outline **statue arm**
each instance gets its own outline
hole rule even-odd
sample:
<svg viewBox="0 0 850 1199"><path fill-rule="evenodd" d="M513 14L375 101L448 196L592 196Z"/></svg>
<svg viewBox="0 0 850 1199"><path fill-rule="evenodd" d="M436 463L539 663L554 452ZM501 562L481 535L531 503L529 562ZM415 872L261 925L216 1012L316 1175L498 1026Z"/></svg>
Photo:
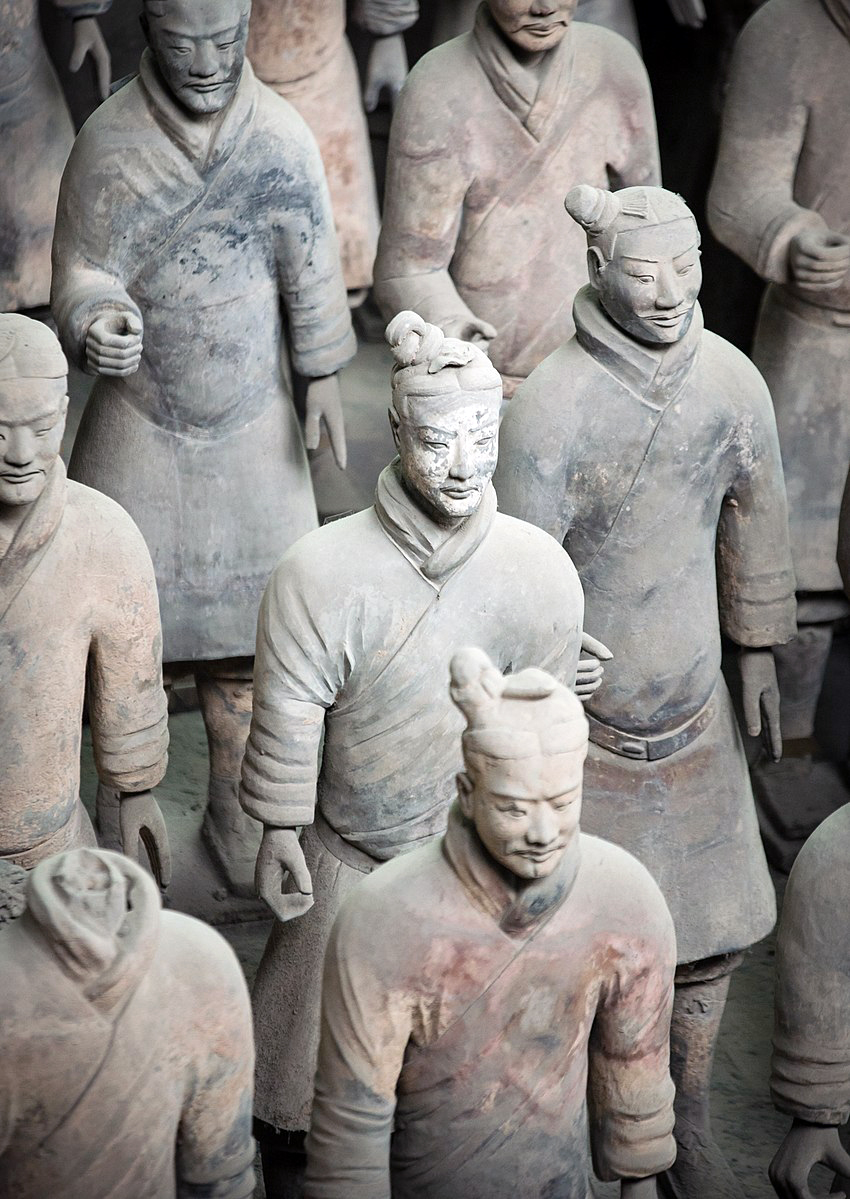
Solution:
<svg viewBox="0 0 850 1199"><path fill-rule="evenodd" d="M497 331L475 315L459 294L448 269L456 250L472 168L464 168L462 125L453 137L447 137L447 127L434 112L435 94L441 77L423 76L421 68L415 68L402 91L392 124L388 154L384 213L375 267L375 296L386 321L404 309L416 311L426 320L441 327L448 335L489 342Z"/></svg>
<svg viewBox="0 0 850 1199"><path fill-rule="evenodd" d="M615 149L607 168L610 189L617 190L631 186L661 186L661 167L654 106L649 78L642 60L634 47L625 42L617 47L617 57L610 67L617 70L610 91L619 97L619 119L615 126L618 131Z"/></svg>
<svg viewBox="0 0 850 1199"><path fill-rule="evenodd" d="M117 218L114 227L104 218L95 219L102 178L107 172L96 134L85 128L78 136L63 175L58 204L52 255L51 307L66 354L80 369L87 369L87 339L92 325L100 318L114 318L116 326L127 320L142 330L141 313L127 291L123 280L122 251L133 253L135 242L123 236L124 225Z"/></svg>
<svg viewBox="0 0 850 1199"><path fill-rule="evenodd" d="M819 827L800 852L789 879L777 938L775 1016L770 1086L775 1107L807 1125L835 1126L844 1123L850 1114L850 1028L846 1016L850 1003L850 985L846 965L850 944L846 915L850 901L850 884L845 866L850 844L850 812L843 807Z"/></svg>
<svg viewBox="0 0 850 1199"><path fill-rule="evenodd" d="M193 930L193 938L180 958L183 969L188 975L187 963L192 963L193 973L173 995L182 995L184 1003L193 1003L186 1015L187 1032L180 1049L186 1056L187 1085L176 1145L177 1199L251 1199L254 1193L254 1143L251 1133L254 1057L250 1001L241 968L231 950L213 930L204 928L202 933Z"/></svg>
<svg viewBox="0 0 850 1199"><path fill-rule="evenodd" d="M789 58L789 48L795 41L772 10L756 13L741 33L734 52L723 116L719 150L707 205L709 223L715 236L764 279L783 284L789 280L788 255L793 238L808 231L825 232L827 227L821 215L798 204L794 197L794 184L809 117L805 97L794 93L796 77L813 74L797 68Z"/></svg>
<svg viewBox="0 0 850 1199"><path fill-rule="evenodd" d="M311 1128L308 1136L305 1199L390 1199L390 1150L397 1083L412 1030L411 1001L394 983L398 961L405 956L404 939L399 939L395 912L388 915L362 908L355 892L345 904L334 926L326 956L322 992L322 1025Z"/></svg>
<svg viewBox="0 0 850 1199"><path fill-rule="evenodd" d="M640 909L640 932L628 931L622 935L633 940L632 953L610 966L611 976L602 980L599 1005L589 1045L588 1104L594 1170L601 1180L650 1178L668 1168L675 1159L673 1100L674 1089L669 1072L669 1036L676 957L675 936L669 912L658 889L641 868L625 862L626 874L630 868L641 877L617 878L620 885L630 897L628 907L633 922Z"/></svg>

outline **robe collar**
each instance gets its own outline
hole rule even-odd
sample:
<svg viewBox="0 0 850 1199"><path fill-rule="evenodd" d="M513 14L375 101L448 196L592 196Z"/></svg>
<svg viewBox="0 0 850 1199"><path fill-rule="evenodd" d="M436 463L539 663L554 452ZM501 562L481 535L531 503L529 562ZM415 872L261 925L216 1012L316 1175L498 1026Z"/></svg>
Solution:
<svg viewBox="0 0 850 1199"><path fill-rule="evenodd" d="M477 10L473 31L474 48L478 61L499 98L535 140L540 141L546 132L554 115L562 106L570 87L574 58L574 38L570 27L557 47L545 52L537 70L530 70L519 62L495 22L486 3L482 3Z"/></svg>
<svg viewBox="0 0 850 1199"><path fill-rule="evenodd" d="M668 346L652 347L639 342L624 331L605 312L593 287L588 284L577 293L573 308L577 341L585 351L628 388L653 408L663 409L678 395L693 370L702 344L703 320L700 306L696 304L689 329L681 340Z"/></svg>
<svg viewBox="0 0 850 1199"><path fill-rule="evenodd" d="M253 117L256 109L258 89L255 77L247 58L237 88L229 103L221 112L199 117L191 117L176 101L164 82L151 50L146 47L140 59L139 78L149 107L156 121L167 135L190 160L200 173L204 174L220 164L233 153L246 126Z"/></svg>
<svg viewBox="0 0 850 1199"><path fill-rule="evenodd" d="M846 0L822 0L823 5L829 17L845 37L850 39L850 3Z"/></svg>
<svg viewBox="0 0 850 1199"><path fill-rule="evenodd" d="M24 931L36 924L63 972L80 990L82 994L104 1017L116 1019L149 970L159 942L161 900L153 879L137 864L122 855L97 851L116 883L120 878L126 886L126 916L116 933L98 927L97 918L86 919L69 907L65 898L54 882L54 876L66 853L37 866L29 877L26 912L19 925Z"/></svg>
<svg viewBox="0 0 850 1199"><path fill-rule="evenodd" d="M431 586L438 591L459 568L473 555L490 532L497 508L496 496L492 483L488 483L476 512L455 526L442 526L428 516L410 497L402 482L400 458L396 457L384 470L379 477L375 495L375 514L385 534Z"/></svg>
<svg viewBox="0 0 850 1199"><path fill-rule="evenodd" d="M34 570L59 527L65 508L67 489L65 466L58 456L48 474L45 486L37 500L31 505L5 553L0 559L0 621Z"/></svg>
<svg viewBox="0 0 850 1199"><path fill-rule="evenodd" d="M528 934L562 905L571 892L579 870L581 857L580 841L578 835L565 852L554 872L546 878L523 881L493 860L483 846L473 825L463 817L459 804L455 803L450 811L447 831L442 843L443 853L474 905L491 917L507 935Z"/></svg>

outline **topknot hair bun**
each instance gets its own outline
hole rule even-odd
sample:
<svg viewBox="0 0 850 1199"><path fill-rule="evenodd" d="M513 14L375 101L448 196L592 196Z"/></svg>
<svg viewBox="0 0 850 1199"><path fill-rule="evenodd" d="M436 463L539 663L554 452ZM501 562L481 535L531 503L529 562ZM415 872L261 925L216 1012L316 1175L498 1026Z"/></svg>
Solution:
<svg viewBox="0 0 850 1199"><path fill-rule="evenodd" d="M572 188L564 200L564 206L569 215L589 233L598 234L604 231L619 215L620 207L617 197L614 193L586 184L581 184Z"/></svg>
<svg viewBox="0 0 850 1199"><path fill-rule="evenodd" d="M403 367L428 363L437 358L443 346L445 339L443 332L438 327L427 322L415 312L406 310L395 316L387 326L385 336L398 365Z"/></svg>
<svg viewBox="0 0 850 1199"><path fill-rule="evenodd" d="M478 648L464 648L453 654L450 665L450 693L453 700L463 713L471 727L478 725L482 716L498 703L504 687L504 678L486 653Z"/></svg>

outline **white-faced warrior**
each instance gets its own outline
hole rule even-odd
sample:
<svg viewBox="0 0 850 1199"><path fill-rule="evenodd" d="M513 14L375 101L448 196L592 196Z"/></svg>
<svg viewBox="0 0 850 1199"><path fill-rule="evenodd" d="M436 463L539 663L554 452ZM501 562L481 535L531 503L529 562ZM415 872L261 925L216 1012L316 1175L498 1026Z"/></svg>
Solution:
<svg viewBox="0 0 850 1199"><path fill-rule="evenodd" d="M0 924L0 1195L21 1199L250 1199L254 1192L251 1110L253 1053L249 996L238 960L219 933L182 914L164 911L153 879L129 858L85 847L61 853L39 864L28 877L25 912L12 923Z"/></svg>
<svg viewBox="0 0 850 1199"><path fill-rule="evenodd" d="M166 883L171 867L163 819L150 791L165 775L168 740L166 700L161 677L161 632L153 568L147 546L127 513L107 496L67 479L59 453L67 411L67 363L55 335L42 323L14 313L0 317L0 720L0 856L28 868L63 849L96 844L92 827L79 795L83 709L86 698L97 777L117 795L117 842L134 856L141 831L160 881Z"/></svg>
<svg viewBox="0 0 850 1199"><path fill-rule="evenodd" d="M263 588L282 551L317 522L304 443L292 399L290 367L307 378L307 442L317 444L323 416L341 465L345 452L337 373L355 350L322 162L311 134L293 108L256 80L244 56L250 0L148 0L143 14L148 41L137 76L97 110L78 137L63 179L54 252L53 308L66 348L74 360L97 377L75 444L69 473L118 500L136 520L152 552L162 608L166 683L193 672L209 741L210 782L203 834L234 891L252 893L256 838L238 804L239 768L250 719L252 660L257 611Z"/></svg>
<svg viewBox="0 0 850 1199"><path fill-rule="evenodd" d="M552 0L543 11L527 0L486 0L478 9L473 30L429 52L412 70L395 109L388 153L385 208L375 270L375 295L387 319L402 309L414 309L453 336L488 344L491 358L502 375L507 399L535 366L572 332L571 301L584 279L584 245L579 231L557 219L566 185L585 180L608 188L661 181L654 115L648 79L639 55L624 39L598 26L572 23L576 0Z"/></svg>
<svg viewBox="0 0 850 1199"><path fill-rule="evenodd" d="M850 109L850 0L770 0L755 13L740 34L731 65L718 158L707 206L712 232L767 282L751 356L764 376L773 398L787 488L792 552L798 587L798 636L777 653L785 756L781 765L759 764L753 774L765 807L783 832L797 822L799 796L806 787L831 788L832 780L814 736L815 718L836 622L850 614L835 561L837 521L850 451L850 144L845 116ZM845 786L834 798L846 803Z"/></svg>
<svg viewBox="0 0 850 1199"><path fill-rule="evenodd" d="M254 714L243 763L241 797L245 810L266 827L256 869L260 892L278 917L257 975L254 996L258 1057L256 1114L263 1123L262 1145L269 1196L288 1195L289 1177L304 1167L298 1144L309 1124L319 1029L321 967L330 929L341 899L377 865L439 835L445 828L459 757L460 718L444 686L444 664L460 645L477 640L505 670L538 661L569 686L576 681L584 605L574 568L557 544L532 526L499 514L491 479L497 458L501 379L481 349L448 337L413 313L401 313L386 330L393 353L391 424L399 455L380 475L373 507L311 532L288 551L273 574L261 605L257 641Z"/></svg>
<svg viewBox="0 0 850 1199"><path fill-rule="evenodd" d="M620 1194L631 1199L655 1199L655 1177L674 1160L672 1086L667 1064L676 944L669 910L647 870L616 845L580 833L582 778L588 727L579 699L555 679L535 667L504 677L481 650L465 649L451 659L451 694L466 719L458 794L444 838L378 869L346 898L329 940L322 999L322 1034L308 1152L307 1199L512 1199L589 1198L588 1138L598 1178L622 1181Z"/></svg>
<svg viewBox="0 0 850 1199"><path fill-rule="evenodd" d="M710 1135L709 1092L712 1058L732 972L745 949L770 931L775 917L774 892L761 845L742 740L721 670L721 632L739 646L744 708L751 733L764 729L771 754L781 753L778 695L772 647L793 637L795 604L783 478L775 422L765 381L744 355L703 328L697 297L700 287L699 230L682 199L659 188L640 188L611 193L584 185L568 193L567 211L587 233L590 282L574 300L576 335L540 365L520 391L504 421L497 484L505 508L551 532L571 555L584 587L588 621L614 652L603 686L589 699L590 746L585 775L585 827L624 846L648 867L665 894L676 925L679 965L672 1029L672 1072L676 1086L678 1161L660 1185L664 1195L694 1199L728 1199L742 1192Z"/></svg>

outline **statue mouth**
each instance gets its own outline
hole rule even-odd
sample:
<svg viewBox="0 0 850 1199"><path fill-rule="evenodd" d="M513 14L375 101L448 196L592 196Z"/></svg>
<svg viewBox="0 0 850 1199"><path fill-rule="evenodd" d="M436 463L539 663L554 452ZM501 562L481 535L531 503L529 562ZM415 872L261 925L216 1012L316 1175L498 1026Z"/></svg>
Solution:
<svg viewBox="0 0 850 1199"><path fill-rule="evenodd" d="M37 476L42 472L37 469L24 473L13 473L9 472L0 473L0 478L7 482L10 482L15 484L24 483Z"/></svg>

